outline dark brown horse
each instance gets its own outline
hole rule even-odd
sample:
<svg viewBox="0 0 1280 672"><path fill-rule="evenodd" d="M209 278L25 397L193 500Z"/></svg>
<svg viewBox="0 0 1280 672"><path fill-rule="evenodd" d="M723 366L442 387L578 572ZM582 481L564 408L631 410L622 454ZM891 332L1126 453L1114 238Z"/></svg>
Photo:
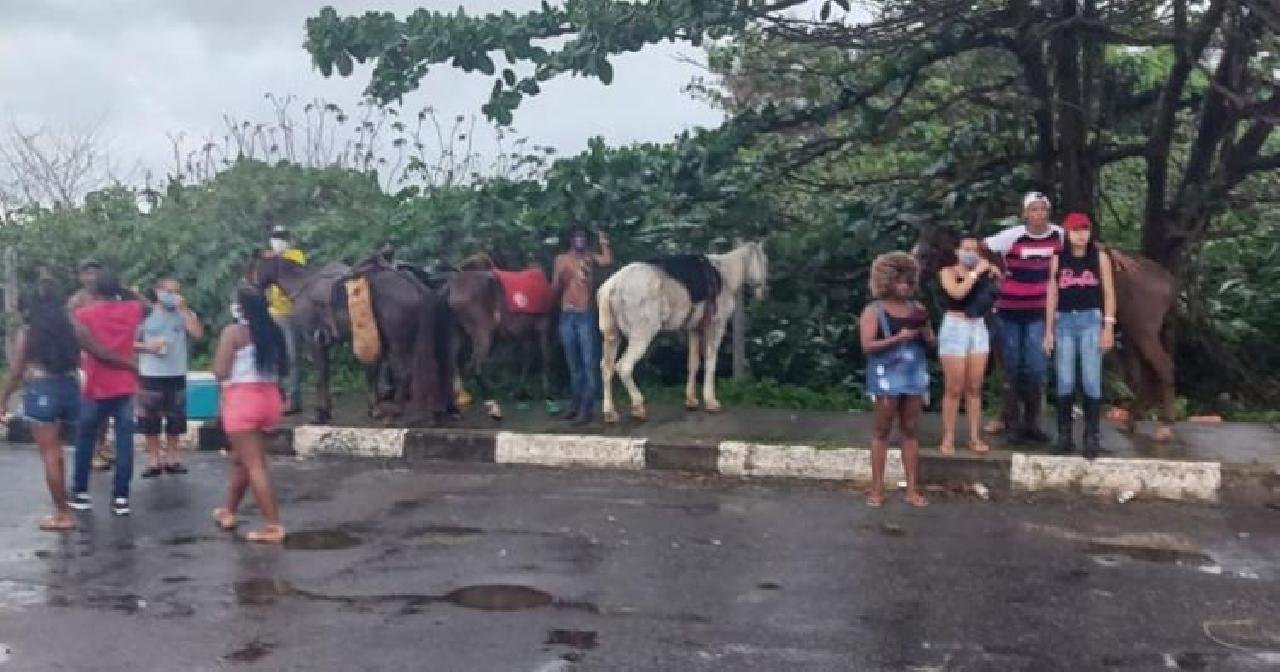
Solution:
<svg viewBox="0 0 1280 672"><path fill-rule="evenodd" d="M502 418L501 407L491 394L492 386L485 373L485 365L495 341L500 339L517 343L521 350L521 384L523 388L532 358L532 350L536 348L540 356L542 392L544 399L550 399L551 335L554 325L554 312L523 313L510 310L504 290L493 271L500 270L490 254L479 254L464 260L458 271L449 274L447 282L447 300L454 317L471 344L470 371L488 413L495 420ZM461 355L460 338L454 345L454 364L459 375L455 383L456 390L462 394L461 367L457 359Z"/></svg>
<svg viewBox="0 0 1280 672"><path fill-rule="evenodd" d="M368 279L382 345L383 361L393 382L391 404L382 406L392 418L398 416L411 399L420 411L440 417L449 408L448 389L452 368L448 358L451 322L443 300L410 273L366 262L353 269L342 264L331 264L319 267L298 264L273 256L256 255L246 272L248 281L262 288L275 284L281 287L294 303L293 321L300 338L310 345L311 354L318 371L316 421L324 423L332 418L331 373L331 351L334 344L351 341L351 326L346 307L345 280L357 273ZM370 391L370 415L378 408L378 365L366 368ZM414 422L426 419L422 416L410 418Z"/></svg>
<svg viewBox="0 0 1280 672"><path fill-rule="evenodd" d="M1171 440L1175 400L1174 367L1165 338L1166 326L1174 305L1175 287L1172 275L1150 259L1108 248L1113 264L1117 305L1116 309L1117 327L1125 336L1119 351L1127 383L1135 396L1126 430L1132 432L1136 430L1136 421L1146 415L1154 404L1157 408L1160 424L1153 437L1159 441ZM926 281L935 279L939 270L955 263L960 235L955 230L934 226L923 226L920 230L914 252ZM1002 267L1002 259L984 249L984 257ZM993 348L993 357L999 359L999 348ZM1005 393L1003 403L1010 404L1010 395ZM1001 428L998 424L988 428L996 431ZM1001 369L998 365L989 368Z"/></svg>

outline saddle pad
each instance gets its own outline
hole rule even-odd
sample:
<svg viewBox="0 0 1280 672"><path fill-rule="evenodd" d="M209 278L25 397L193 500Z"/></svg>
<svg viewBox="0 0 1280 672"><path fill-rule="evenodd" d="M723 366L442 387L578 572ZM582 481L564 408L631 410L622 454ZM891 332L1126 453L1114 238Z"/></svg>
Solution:
<svg viewBox="0 0 1280 672"><path fill-rule="evenodd" d="M715 298L719 293L721 286L721 278L717 269L710 262L705 255L683 254L650 259L645 262L658 268L685 287L689 294L692 302L696 303Z"/></svg>
<svg viewBox="0 0 1280 672"><path fill-rule="evenodd" d="M348 310L351 323L354 353L358 360L367 365L375 365L380 357L380 339L373 307L373 302L367 278L359 277L346 281Z"/></svg>
<svg viewBox="0 0 1280 672"><path fill-rule="evenodd" d="M504 291L508 309L511 313L532 314L544 314L550 312L552 307L551 287L546 275L541 268L531 268L518 271L493 271Z"/></svg>

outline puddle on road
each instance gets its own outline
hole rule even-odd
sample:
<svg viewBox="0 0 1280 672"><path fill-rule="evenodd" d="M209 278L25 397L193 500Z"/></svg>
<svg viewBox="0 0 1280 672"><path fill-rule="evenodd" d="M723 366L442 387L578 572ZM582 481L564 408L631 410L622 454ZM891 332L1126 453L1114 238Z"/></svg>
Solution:
<svg viewBox="0 0 1280 672"><path fill-rule="evenodd" d="M1210 556L1197 550L1167 546L1150 546L1092 541L1086 545L1086 553L1096 556L1109 557L1121 556L1146 562L1187 565L1202 567L1211 566L1215 564Z"/></svg>
<svg viewBox="0 0 1280 672"><path fill-rule="evenodd" d="M249 606L262 606L274 604L277 598L289 596L296 592L292 585L287 581L263 578L256 578L234 582L233 587L237 604Z"/></svg>
<svg viewBox="0 0 1280 672"><path fill-rule="evenodd" d="M228 662L239 663L250 663L255 662L270 654L274 648L275 644L254 639L246 644L242 647L226 655L222 656L222 659Z"/></svg>
<svg viewBox="0 0 1280 672"><path fill-rule="evenodd" d="M598 644L598 634L594 631L589 631L558 629L553 629L548 634L546 644L553 645L560 645L582 650L594 649Z"/></svg>
<svg viewBox="0 0 1280 672"><path fill-rule="evenodd" d="M318 529L304 530L288 533L283 544L286 549L293 550L342 550L352 548L363 543L362 539L341 528L332 528L328 529Z"/></svg>
<svg viewBox="0 0 1280 672"><path fill-rule="evenodd" d="M185 583L191 581L190 577L184 576L166 576L161 579L162 582L166 584L172 584Z"/></svg>
<svg viewBox="0 0 1280 672"><path fill-rule="evenodd" d="M772 582L762 582L757 585L757 589L768 591L776 591L781 589L780 583Z"/></svg>
<svg viewBox="0 0 1280 672"><path fill-rule="evenodd" d="M487 611L513 611L538 608L550 605L554 599L550 594L527 586L497 584L493 585L480 585L463 587L445 595L442 600L463 607Z"/></svg>

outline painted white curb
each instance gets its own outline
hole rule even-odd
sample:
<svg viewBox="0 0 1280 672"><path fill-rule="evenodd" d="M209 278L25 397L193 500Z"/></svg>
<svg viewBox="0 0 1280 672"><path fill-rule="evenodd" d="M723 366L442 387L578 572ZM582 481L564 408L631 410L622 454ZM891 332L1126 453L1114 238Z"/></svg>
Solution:
<svg viewBox="0 0 1280 672"><path fill-rule="evenodd" d="M727 441L719 443L718 469L722 474L732 476L758 476L847 480L869 482L871 478L871 453L869 449L845 448L822 450L812 446L764 444ZM905 478L900 450L888 450L885 479L891 485Z"/></svg>
<svg viewBox="0 0 1280 672"><path fill-rule="evenodd" d="M405 439L409 429L386 429L342 428L306 425L295 428L293 432L293 447L297 456L308 457L319 455L332 455L383 458L399 458L404 456Z"/></svg>
<svg viewBox="0 0 1280 672"><path fill-rule="evenodd" d="M1217 502L1221 485L1221 465L1216 462L1195 462L1146 459L1102 458L1087 460L1081 457L1036 455L1015 453L1012 458L1011 484L1015 490L1029 491L1073 489L1078 488L1084 492L1115 495L1127 492L1175 500Z"/></svg>
<svg viewBox="0 0 1280 672"><path fill-rule="evenodd" d="M497 434L495 446L495 462L533 464L552 466L587 466L591 467L636 470L645 468L645 439L581 435L527 434L503 431Z"/></svg>

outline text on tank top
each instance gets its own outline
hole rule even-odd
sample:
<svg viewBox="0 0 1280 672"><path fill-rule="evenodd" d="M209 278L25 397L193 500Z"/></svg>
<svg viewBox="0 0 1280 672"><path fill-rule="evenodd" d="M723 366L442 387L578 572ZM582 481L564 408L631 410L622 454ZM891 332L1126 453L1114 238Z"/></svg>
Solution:
<svg viewBox="0 0 1280 672"><path fill-rule="evenodd" d="M1078 257L1072 254L1070 250L1066 250L1058 256L1058 273L1056 279L1059 299L1057 308L1059 312L1067 312L1084 311L1101 309L1103 299L1099 252L1096 246L1091 245L1083 256Z"/></svg>

